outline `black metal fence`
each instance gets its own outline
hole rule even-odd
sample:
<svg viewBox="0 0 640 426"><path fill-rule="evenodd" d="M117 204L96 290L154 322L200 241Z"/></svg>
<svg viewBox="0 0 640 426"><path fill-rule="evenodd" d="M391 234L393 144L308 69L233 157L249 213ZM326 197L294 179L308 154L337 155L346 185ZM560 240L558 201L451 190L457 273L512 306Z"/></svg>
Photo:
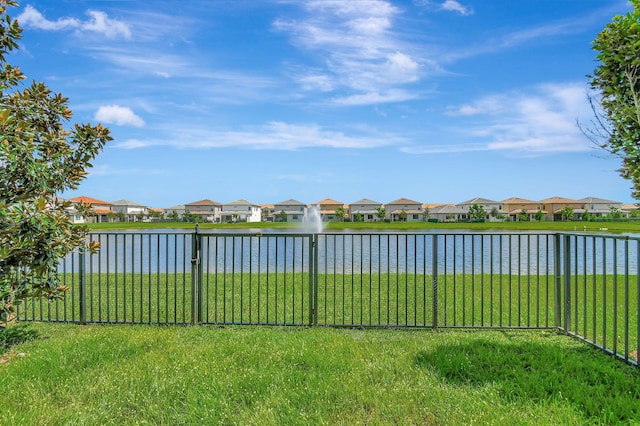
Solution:
<svg viewBox="0 0 640 426"><path fill-rule="evenodd" d="M90 234L89 239L100 242L101 252L91 255L76 252L62 261L58 270L64 284L71 288L63 300L34 300L20 308L19 319L44 321L170 324L239 324L382 327L544 328L561 330L636 365L640 330L638 319L640 311L640 239L622 236L569 233L335 233L308 234L286 233L185 233L107 232Z"/></svg>

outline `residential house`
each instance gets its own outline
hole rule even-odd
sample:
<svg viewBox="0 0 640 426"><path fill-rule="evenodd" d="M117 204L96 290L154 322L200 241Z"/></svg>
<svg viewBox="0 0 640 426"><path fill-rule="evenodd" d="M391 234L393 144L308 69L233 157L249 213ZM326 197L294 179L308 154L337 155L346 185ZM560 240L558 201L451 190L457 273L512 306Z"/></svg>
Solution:
<svg viewBox="0 0 640 426"><path fill-rule="evenodd" d="M169 207L164 209L164 218L169 220L173 220L177 221L182 219L184 217L185 209L185 205L174 205L176 206Z"/></svg>
<svg viewBox="0 0 640 426"><path fill-rule="evenodd" d="M451 203L426 203L422 205L422 207L424 214L426 220L438 221L437 217L433 217L432 218L431 213L433 210L446 205L454 205Z"/></svg>
<svg viewBox="0 0 640 426"><path fill-rule="evenodd" d="M540 201L541 209L546 212L546 219L549 220L562 221L562 213L565 208L569 207L573 209L573 217L569 220L573 220L580 216L584 213L584 202L556 196L554 196Z"/></svg>
<svg viewBox="0 0 640 426"><path fill-rule="evenodd" d="M273 204L260 204L262 217L261 220L263 222L274 222L274 217L275 205Z"/></svg>
<svg viewBox="0 0 640 426"><path fill-rule="evenodd" d="M164 216L164 209L160 208L148 208L149 216L149 221L154 222L161 222Z"/></svg>
<svg viewBox="0 0 640 426"><path fill-rule="evenodd" d="M425 220L423 206L422 208L422 203L404 198L400 198L385 205L387 216L391 221L405 221L412 222L423 221Z"/></svg>
<svg viewBox="0 0 640 426"><path fill-rule="evenodd" d="M336 220L336 210L340 208L345 208L344 204L332 199L328 198L317 202L312 204L318 206L319 210L320 217L323 222Z"/></svg>
<svg viewBox="0 0 640 426"><path fill-rule="evenodd" d="M361 221L366 222L371 222L381 220L377 217L378 211L382 206L381 203L367 199L362 199L349 205L349 216L352 221L356 221L357 217L361 218Z"/></svg>
<svg viewBox="0 0 640 426"><path fill-rule="evenodd" d="M528 221L535 220L535 215L539 212L546 216L547 212L542 210L540 202L516 197L512 197L502 201L503 211L510 221L519 221L524 218Z"/></svg>
<svg viewBox="0 0 640 426"><path fill-rule="evenodd" d="M307 206L305 204L293 199L289 199L275 204L273 207L273 217L275 222L302 222L307 213Z"/></svg>
<svg viewBox="0 0 640 426"><path fill-rule="evenodd" d="M476 205L482 208L486 213L485 217L482 219L488 221L496 221L501 220L500 216L503 212L503 203L495 201L484 198L474 198L472 199L455 205L469 213L471 208L472 206ZM469 214L469 219L472 216Z"/></svg>
<svg viewBox="0 0 640 426"><path fill-rule="evenodd" d="M196 216L198 219L206 222L217 223L221 221L222 205L223 204L207 199L184 204L185 209L184 214L188 214L192 216Z"/></svg>
<svg viewBox="0 0 640 426"><path fill-rule="evenodd" d="M579 217L579 218L586 213L595 217L602 217L611 215L615 210L626 216L628 215L628 211L623 211L623 206L621 202L592 197L587 197L577 200L583 203L582 210L585 210Z"/></svg>
<svg viewBox="0 0 640 426"><path fill-rule="evenodd" d="M112 204L108 202L85 196L80 196L68 199L72 204L68 213L73 223L94 223L109 222L115 213L112 209ZM86 217L82 216L75 207L78 204L89 205L92 209L92 213Z"/></svg>
<svg viewBox="0 0 640 426"><path fill-rule="evenodd" d="M469 215L468 211L463 208L456 205L450 204L439 204L429 208L428 215L429 220L435 220L439 222L464 222L469 221Z"/></svg>
<svg viewBox="0 0 640 426"><path fill-rule="evenodd" d="M240 199L226 204L222 204L221 219L224 222L260 222L262 217L260 205L248 201L243 199Z"/></svg>
<svg viewBox="0 0 640 426"><path fill-rule="evenodd" d="M118 216L127 222L143 221L146 218L148 218L149 212L147 206L127 200L120 200L112 202L112 209L116 214Z"/></svg>

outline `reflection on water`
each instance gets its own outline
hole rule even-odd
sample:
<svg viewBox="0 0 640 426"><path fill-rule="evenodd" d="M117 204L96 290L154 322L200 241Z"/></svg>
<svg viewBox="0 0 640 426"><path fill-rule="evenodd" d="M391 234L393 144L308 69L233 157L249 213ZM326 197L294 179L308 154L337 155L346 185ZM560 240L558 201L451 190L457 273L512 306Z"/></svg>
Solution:
<svg viewBox="0 0 640 426"><path fill-rule="evenodd" d="M317 257L317 272L327 274L355 273L359 274L386 273L439 274L552 274L558 266L563 267L566 255L575 274L612 272L636 274L638 262L638 240L622 236L576 235L569 236L544 233L486 232L482 233L458 231L454 233L435 232L329 233L316 234L270 230L249 231L223 230L195 233L155 230L151 232L132 231L92 233L89 238L101 243L101 252L88 256L87 268L89 272L156 273L183 273L191 271L194 253L199 253L198 259L205 273L233 273L310 272ZM67 258L61 268L73 269L78 260L76 254ZM558 258L561 265L556 265L557 250L564 254Z"/></svg>

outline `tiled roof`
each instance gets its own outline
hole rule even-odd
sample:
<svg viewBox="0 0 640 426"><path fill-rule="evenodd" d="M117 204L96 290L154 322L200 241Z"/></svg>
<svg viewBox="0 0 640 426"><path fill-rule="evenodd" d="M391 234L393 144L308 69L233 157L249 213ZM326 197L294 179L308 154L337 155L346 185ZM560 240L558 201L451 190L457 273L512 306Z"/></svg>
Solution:
<svg viewBox="0 0 640 426"><path fill-rule="evenodd" d="M344 205L341 202L328 198L325 199L312 204L317 205L321 205L319 206L326 205L333 205L337 204L340 205Z"/></svg>
<svg viewBox="0 0 640 426"><path fill-rule="evenodd" d="M592 197L588 197L577 200L583 202L587 203L604 204L622 204L616 201L608 200L600 198Z"/></svg>
<svg viewBox="0 0 640 426"><path fill-rule="evenodd" d="M204 200L196 201L191 203L187 203L184 205L193 206L221 206L221 204L217 202L207 199L202 199Z"/></svg>
<svg viewBox="0 0 640 426"><path fill-rule="evenodd" d="M252 203L248 201L243 199L240 199L229 203L225 203L224 206L235 206L239 205L250 206L259 206L258 204Z"/></svg>
<svg viewBox="0 0 640 426"><path fill-rule="evenodd" d="M127 200L119 200L111 203L112 205L117 206L130 206L141 207L145 207L144 205Z"/></svg>
<svg viewBox="0 0 640 426"><path fill-rule="evenodd" d="M353 205L381 205L381 203L374 201L365 198L355 202L351 203Z"/></svg>
<svg viewBox="0 0 640 426"><path fill-rule="evenodd" d="M502 201L503 204L536 204L539 202L535 201L516 197L512 197Z"/></svg>
<svg viewBox="0 0 640 426"><path fill-rule="evenodd" d="M109 202L105 201L85 196L81 196L77 197L71 198L69 200L73 202L85 204L97 205L109 205L107 206L113 205Z"/></svg>
<svg viewBox="0 0 640 426"><path fill-rule="evenodd" d="M290 199L285 201L284 201L274 204L277 205L295 205L306 206L306 204L300 202L294 199Z"/></svg>
<svg viewBox="0 0 640 426"><path fill-rule="evenodd" d="M422 203L408 199L404 198L401 198L386 204L389 205L408 204L416 204L421 205Z"/></svg>
<svg viewBox="0 0 640 426"><path fill-rule="evenodd" d="M556 196L539 201L542 203L580 203L580 201Z"/></svg>
<svg viewBox="0 0 640 426"><path fill-rule="evenodd" d="M468 212L467 211L455 205L448 205L444 204L446 205L441 205L432 209L430 209L430 214L447 214L452 213L465 214Z"/></svg>
<svg viewBox="0 0 640 426"><path fill-rule="evenodd" d="M474 199L459 203L459 205L474 204L493 204L497 203L496 201L487 199L485 198L474 198Z"/></svg>

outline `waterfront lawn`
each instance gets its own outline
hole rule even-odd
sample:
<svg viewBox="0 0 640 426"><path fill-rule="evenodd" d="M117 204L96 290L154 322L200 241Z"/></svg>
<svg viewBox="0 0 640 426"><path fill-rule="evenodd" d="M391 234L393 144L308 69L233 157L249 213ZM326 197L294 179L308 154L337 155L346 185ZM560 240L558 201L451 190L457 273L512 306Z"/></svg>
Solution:
<svg viewBox="0 0 640 426"><path fill-rule="evenodd" d="M30 324L40 337L11 347L0 362L0 424L25 425L81 424L86 425L171 424L242 424L246 425L315 424L496 424L630 424L640 421L640 371L576 340L547 331L453 331L310 328L302 327L210 327Z"/></svg>

